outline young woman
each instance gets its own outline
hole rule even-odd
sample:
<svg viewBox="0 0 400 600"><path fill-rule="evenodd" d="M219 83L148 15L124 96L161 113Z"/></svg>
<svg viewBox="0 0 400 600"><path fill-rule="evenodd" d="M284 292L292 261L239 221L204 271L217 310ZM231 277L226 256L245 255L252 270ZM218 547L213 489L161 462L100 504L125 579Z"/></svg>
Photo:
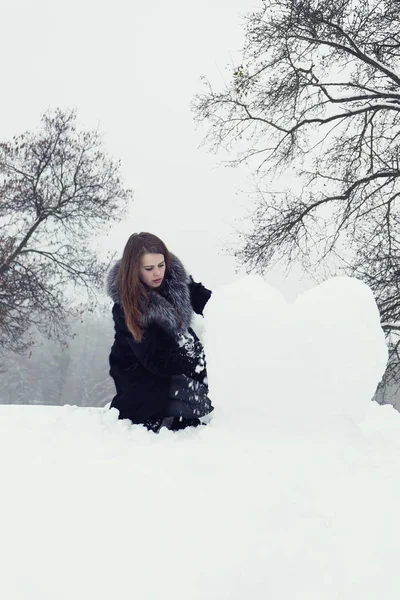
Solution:
<svg viewBox="0 0 400 600"><path fill-rule="evenodd" d="M206 362L202 345L190 326L193 312L201 314L212 293L200 283L196 283L187 274L180 260L168 251L164 243L152 233L142 233L131 235L125 247L122 258L113 265L107 276L107 290L114 303L112 311L115 327L115 338L109 358L110 374L114 380L116 393L110 406L119 409L119 419L129 419L134 423L143 424L153 431L159 431L162 425L174 430L200 425L200 418L214 410L207 395Z"/></svg>

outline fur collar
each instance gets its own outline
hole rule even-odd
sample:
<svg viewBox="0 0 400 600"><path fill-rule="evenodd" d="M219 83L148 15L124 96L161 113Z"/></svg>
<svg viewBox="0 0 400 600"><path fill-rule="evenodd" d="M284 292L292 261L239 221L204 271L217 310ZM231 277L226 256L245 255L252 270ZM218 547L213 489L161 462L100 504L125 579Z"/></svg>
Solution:
<svg viewBox="0 0 400 600"><path fill-rule="evenodd" d="M172 259L170 271L162 286L161 293L154 291L149 291L149 300L146 312L143 317L143 323L145 327L152 323L156 324L177 338L189 328L191 323L193 312L190 299L190 294L188 285L190 280L181 261L175 255L171 255ZM118 284L118 272L120 261L116 261L109 271L106 277L106 289L107 293L115 303L120 303ZM175 311L170 308L173 307L179 315L182 321L181 326Z"/></svg>

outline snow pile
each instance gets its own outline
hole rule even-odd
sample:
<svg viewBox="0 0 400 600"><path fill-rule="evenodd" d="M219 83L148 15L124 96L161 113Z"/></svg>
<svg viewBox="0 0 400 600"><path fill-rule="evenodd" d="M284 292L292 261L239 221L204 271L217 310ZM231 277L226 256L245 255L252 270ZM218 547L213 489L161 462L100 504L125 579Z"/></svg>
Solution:
<svg viewBox="0 0 400 600"><path fill-rule="evenodd" d="M369 400L383 370L386 355L375 306L367 289L356 281L334 280L300 298L293 306L285 305L280 296L255 277L215 292L206 313L205 334L211 388L217 408L210 426L174 433L164 430L158 436L118 419L115 410L79 408L0 406L0 459L2 491L0 502L0 597L9 600L129 600L207 600L265 600L355 600L397 600L400 581L397 565L400 546L400 415L391 406L380 407ZM299 406L303 406L307 417L303 420Z"/></svg>
<svg viewBox="0 0 400 600"><path fill-rule="evenodd" d="M336 417L347 418L357 422L364 416L369 403L384 372L387 359L387 350L376 304L369 288L359 280L345 277L332 279L298 297L294 304L287 303L279 292L268 285L259 277L246 277L231 285L222 287L214 292L212 301L206 308L206 346L211 394L217 406L222 408L216 418L218 422L237 427L265 428L271 425L286 429L288 419L311 428L317 428Z"/></svg>

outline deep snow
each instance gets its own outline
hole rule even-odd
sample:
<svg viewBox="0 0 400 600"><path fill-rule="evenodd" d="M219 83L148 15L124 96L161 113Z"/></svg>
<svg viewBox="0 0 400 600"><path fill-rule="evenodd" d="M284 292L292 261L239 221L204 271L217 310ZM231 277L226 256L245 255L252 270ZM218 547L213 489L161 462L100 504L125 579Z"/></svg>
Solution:
<svg viewBox="0 0 400 600"><path fill-rule="evenodd" d="M400 547L400 414L390 406L381 406L369 400L384 370L387 354L376 307L370 290L360 282L346 278L334 279L300 296L292 306L258 277L247 278L215 290L205 313L204 332L210 388L216 411L209 426L175 433L164 430L159 435L117 420L116 410L72 407L0 406L0 458L2 483L0 505L0 597L8 600L153 599L234 599L397 599L400 588L398 554Z"/></svg>

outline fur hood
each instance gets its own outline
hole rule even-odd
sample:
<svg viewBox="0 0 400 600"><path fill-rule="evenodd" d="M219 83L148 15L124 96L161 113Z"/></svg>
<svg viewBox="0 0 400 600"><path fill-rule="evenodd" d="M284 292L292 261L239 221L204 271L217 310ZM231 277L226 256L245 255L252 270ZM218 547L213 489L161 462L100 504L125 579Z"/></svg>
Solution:
<svg viewBox="0 0 400 600"><path fill-rule="evenodd" d="M149 324L154 323L166 330L176 338L185 333L190 326L193 314L188 284L190 283L190 279L182 263L175 255L171 255L172 260L170 271L163 283L161 293L154 291L149 291L149 300L146 312L143 317L143 324L146 328ZM118 285L118 272L120 261L118 259L110 269L106 277L106 292L110 296L114 303L120 304L120 299ZM182 321L182 325L180 325L177 316L171 306L176 310Z"/></svg>

